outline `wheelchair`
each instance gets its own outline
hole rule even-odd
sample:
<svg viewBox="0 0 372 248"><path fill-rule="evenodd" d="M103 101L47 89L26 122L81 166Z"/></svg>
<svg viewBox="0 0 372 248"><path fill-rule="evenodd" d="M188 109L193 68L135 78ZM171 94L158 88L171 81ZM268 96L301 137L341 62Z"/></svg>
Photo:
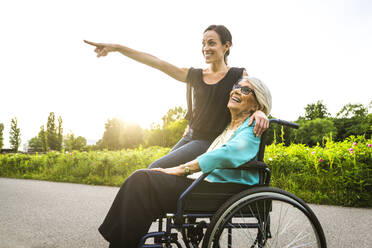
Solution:
<svg viewBox="0 0 372 248"><path fill-rule="evenodd" d="M204 174L194 181L181 195L178 200L176 212L167 214L158 219L158 231L147 233L140 242L139 247L143 248L182 247L177 237L180 231L182 238L185 247L190 248L203 247L201 248L246 247L252 248L271 247L281 248L288 247L317 247L326 248L326 239L320 223L314 213L304 201L292 194L283 190L269 186L271 175L269 168L263 161L265 146L265 133L261 139L260 147L257 160L251 161L235 169L243 171L258 170L259 174L259 184L253 186L241 185L239 192L228 187L222 192L204 192L198 188L199 183L203 181L209 174ZM297 124L272 118L269 122L294 128L298 128ZM150 238L153 238L153 244L147 244ZM163 230L164 219L166 224ZM176 229L178 232L171 232Z"/></svg>

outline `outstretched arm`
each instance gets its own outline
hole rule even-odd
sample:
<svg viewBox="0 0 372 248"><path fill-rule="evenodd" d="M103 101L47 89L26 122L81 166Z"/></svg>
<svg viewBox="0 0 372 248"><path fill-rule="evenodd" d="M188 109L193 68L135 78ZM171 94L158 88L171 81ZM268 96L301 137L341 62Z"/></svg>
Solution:
<svg viewBox="0 0 372 248"><path fill-rule="evenodd" d="M182 82L186 82L187 72L188 74L188 68L179 68L154 56L150 54L138 51L122 45L117 44L99 43L92 42L85 40L83 41L88 44L96 47L95 52L97 53L97 57L107 56L106 55L111 52L119 52L125 56L142 63L157 69L165 73L175 79Z"/></svg>

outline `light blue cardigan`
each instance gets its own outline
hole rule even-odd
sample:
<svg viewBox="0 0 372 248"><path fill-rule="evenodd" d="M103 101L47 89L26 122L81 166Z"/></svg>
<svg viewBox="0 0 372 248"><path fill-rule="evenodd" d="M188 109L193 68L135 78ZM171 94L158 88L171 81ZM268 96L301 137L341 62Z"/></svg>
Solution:
<svg viewBox="0 0 372 248"><path fill-rule="evenodd" d="M236 168L245 163L253 159L257 159L261 137L256 137L253 131L254 124L248 127L249 117L237 130L230 140L219 148L203 154L198 157L197 159L202 172L207 173L213 171L207 178L208 181L222 183L237 183L251 185L257 184L259 181L259 177L258 172L253 172L245 170L221 170L221 168Z"/></svg>

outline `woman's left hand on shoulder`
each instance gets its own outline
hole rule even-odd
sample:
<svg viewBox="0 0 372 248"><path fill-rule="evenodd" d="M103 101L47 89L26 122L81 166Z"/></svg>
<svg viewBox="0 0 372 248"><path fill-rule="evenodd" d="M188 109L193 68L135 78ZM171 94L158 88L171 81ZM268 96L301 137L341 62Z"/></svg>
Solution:
<svg viewBox="0 0 372 248"><path fill-rule="evenodd" d="M252 125L252 124L255 119L256 123L254 129L254 134L255 132L256 136L260 136L264 133L263 132L267 130L269 126L269 120L265 113L261 112L263 111L257 110L259 111L254 112L249 121L248 125Z"/></svg>

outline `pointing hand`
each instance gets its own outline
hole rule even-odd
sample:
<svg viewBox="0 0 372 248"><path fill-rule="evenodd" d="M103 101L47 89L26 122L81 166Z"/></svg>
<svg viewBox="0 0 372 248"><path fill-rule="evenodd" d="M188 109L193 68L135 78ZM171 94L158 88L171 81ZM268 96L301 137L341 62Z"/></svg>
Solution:
<svg viewBox="0 0 372 248"><path fill-rule="evenodd" d="M83 41L88 44L96 47L94 51L97 53L97 57L100 57L105 56L110 52L116 51L116 45L112 44L101 43L97 43L85 40Z"/></svg>

